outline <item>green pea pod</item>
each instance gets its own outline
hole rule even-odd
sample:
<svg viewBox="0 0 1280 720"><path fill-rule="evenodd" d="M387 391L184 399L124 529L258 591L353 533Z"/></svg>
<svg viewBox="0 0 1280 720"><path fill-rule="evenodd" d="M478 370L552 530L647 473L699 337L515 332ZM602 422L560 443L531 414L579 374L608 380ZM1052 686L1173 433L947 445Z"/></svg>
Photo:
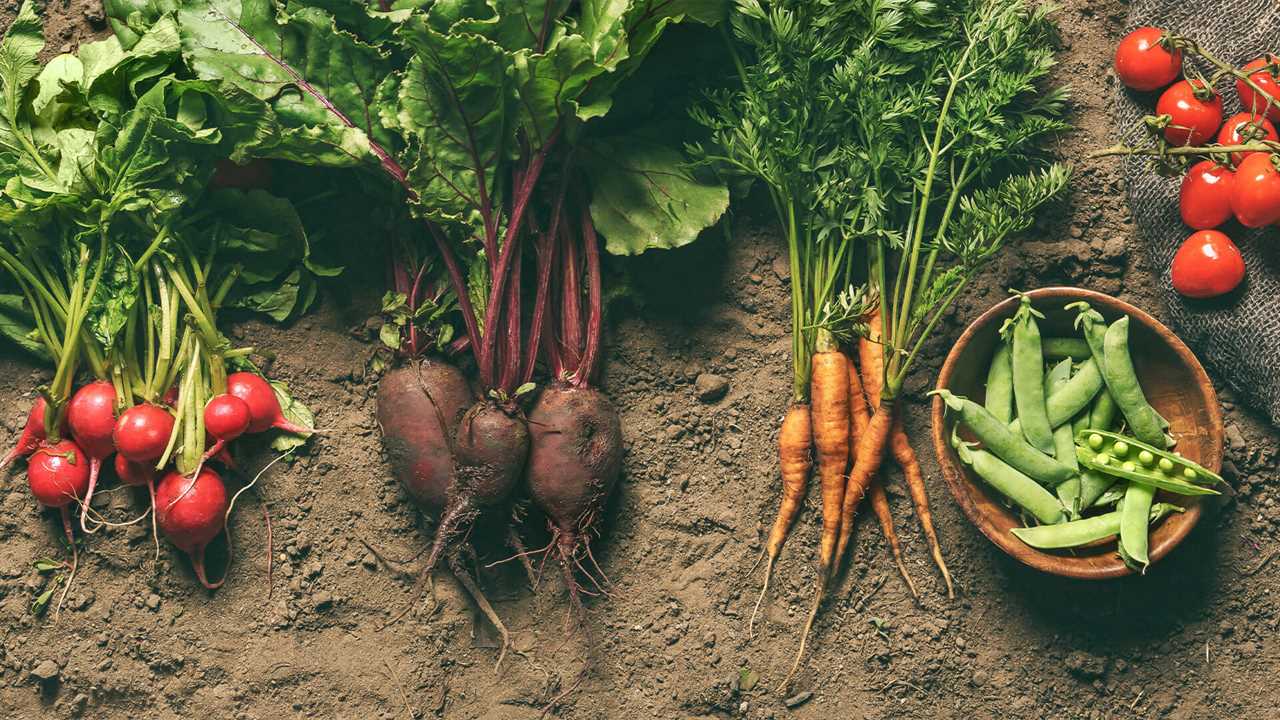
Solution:
<svg viewBox="0 0 1280 720"><path fill-rule="evenodd" d="M1042 339L1042 350L1046 359L1051 360L1059 360L1065 358L1069 358L1076 362L1081 362L1091 357L1091 352L1087 343L1080 338L1064 337L1050 337Z"/></svg>
<svg viewBox="0 0 1280 720"><path fill-rule="evenodd" d="M954 395L945 388L931 392L942 398L950 410L959 413L960 419L970 430L990 451L1021 472L1044 484L1055 485L1070 478L1075 473L1071 468L1028 444L1022 437L1011 432L1007 426L980 405L966 398Z"/></svg>
<svg viewBox="0 0 1280 720"><path fill-rule="evenodd" d="M1095 398L1089 412L1089 428L1101 430L1112 430L1116 409L1115 403L1109 391L1104 387Z"/></svg>
<svg viewBox="0 0 1280 720"><path fill-rule="evenodd" d="M1124 484L1116 481L1115 475L1109 475L1093 469L1085 468L1080 475L1080 507L1097 507L1103 495L1115 488ZM1121 499L1117 497L1112 503Z"/></svg>
<svg viewBox="0 0 1280 720"><path fill-rule="evenodd" d="M1120 507L1120 541L1119 546L1122 556L1129 565L1144 572L1149 563L1149 526L1148 519L1155 493L1155 487L1136 482L1129 482L1123 501Z"/></svg>
<svg viewBox="0 0 1280 720"><path fill-rule="evenodd" d="M1055 459L1078 471L1078 462L1075 456L1074 434L1071 423L1065 423L1054 429L1053 434L1055 449ZM1074 473L1071 478L1057 485L1056 490L1057 496L1067 510L1071 519L1079 518L1081 485L1079 475ZM1067 383L1071 376L1072 362L1068 357L1052 367L1046 375L1045 384L1047 394Z"/></svg>
<svg viewBox="0 0 1280 720"><path fill-rule="evenodd" d="M1078 314L1075 320L1075 325L1081 332L1094 360L1101 365L1104 355L1105 333L1107 328L1104 317L1084 301L1077 301L1065 306L1065 310L1076 310Z"/></svg>
<svg viewBox="0 0 1280 720"><path fill-rule="evenodd" d="M1089 413L1081 411L1072 421L1070 425L1074 437L1075 434L1081 431L1089 428Z"/></svg>
<svg viewBox="0 0 1280 720"><path fill-rule="evenodd" d="M1048 418L1044 384L1043 357L1040 332L1035 318L1044 316L1033 308L1029 296L1022 293L1018 310L1001 328L1001 335L1011 342L1011 359L1014 400L1023 435L1033 447L1044 453L1051 453L1054 448L1051 424Z"/></svg>
<svg viewBox="0 0 1280 720"><path fill-rule="evenodd" d="M1060 549L1077 547L1099 541L1118 534L1121 528L1121 511L1114 511L1108 513L1066 523L1025 528L1012 528L1011 532L1028 545L1041 549ZM1175 512L1180 513L1185 510L1181 507L1167 503L1157 503L1152 506L1148 516L1148 524L1154 524L1167 515Z"/></svg>
<svg viewBox="0 0 1280 720"><path fill-rule="evenodd" d="M1099 367L1094 359L1088 357L1080 366L1075 374L1048 396L1046 403L1046 412L1051 426L1055 428L1067 423L1076 415L1087 407L1105 385Z"/></svg>
<svg viewBox="0 0 1280 720"><path fill-rule="evenodd" d="M1223 481L1220 475L1184 457L1178 453L1160 449L1122 434L1100 430L1090 430L1076 435L1077 456L1083 464L1094 466L1107 473L1161 487L1180 487L1190 483L1215 484ZM1088 463L1080 453L1083 449L1091 456Z"/></svg>
<svg viewBox="0 0 1280 720"><path fill-rule="evenodd" d="M1012 421L1013 407L1013 392L1010 343L1001 341L996 349L987 376L984 405L991 414L1006 423Z"/></svg>
<svg viewBox="0 0 1280 720"><path fill-rule="evenodd" d="M1098 453L1087 447L1076 445L1077 457L1081 465L1088 469L1126 480L1165 490L1179 495L1216 495L1221 494L1214 489L1191 483L1151 469L1142 467L1132 461L1120 461L1110 455Z"/></svg>
<svg viewBox="0 0 1280 720"><path fill-rule="evenodd" d="M1127 482L1116 482L1115 478L1099 474L1111 485L1097 497L1097 499L1089 507L1102 507L1116 504L1123 498L1125 490L1127 486Z"/></svg>
<svg viewBox="0 0 1280 720"><path fill-rule="evenodd" d="M1139 440L1152 446L1167 447L1166 429L1169 425L1151 406L1145 397L1133 366L1128 342L1130 321L1127 316L1118 320L1109 327L1105 334L1103 372L1106 384L1118 408L1124 416L1130 429Z"/></svg>
<svg viewBox="0 0 1280 720"><path fill-rule="evenodd" d="M1057 498L1036 481L1006 463L991 453L974 447L961 441L953 434L952 442L962 462L971 466L976 474L995 490L1046 524L1058 523L1064 521L1064 509Z"/></svg>

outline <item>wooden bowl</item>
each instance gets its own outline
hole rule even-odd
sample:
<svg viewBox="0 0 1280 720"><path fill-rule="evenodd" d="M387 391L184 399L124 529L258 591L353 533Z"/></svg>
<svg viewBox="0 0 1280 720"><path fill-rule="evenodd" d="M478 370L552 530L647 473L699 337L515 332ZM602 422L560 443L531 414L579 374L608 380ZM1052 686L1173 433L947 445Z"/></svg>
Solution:
<svg viewBox="0 0 1280 720"><path fill-rule="evenodd" d="M1216 473L1220 470L1223 452L1223 422L1217 397L1205 371L1187 346L1159 321L1130 304L1101 293L1073 287L1050 287L1030 292L1035 308L1046 315L1039 323L1043 337L1059 336L1082 337L1072 326L1076 313L1062 309L1069 303L1085 300L1110 322L1125 314L1131 316L1130 341L1136 371L1148 400L1169 422L1178 452ZM947 485L966 515L996 546L1028 566L1057 575L1085 579L1115 578L1132 573L1116 553L1114 540L1068 551L1042 551L1022 543L1009 530L1022 524L999 496L962 464L949 442L954 418L944 413L944 402L935 396L932 407L933 442ZM941 369L937 386L978 401L983 400L986 375L1002 322L1014 314L1019 300L1012 296L988 310L968 326L952 348ZM1150 557L1152 564L1167 555L1193 528L1201 516L1200 498L1179 496L1165 499L1185 507L1186 512L1169 516L1158 524L1151 536Z"/></svg>

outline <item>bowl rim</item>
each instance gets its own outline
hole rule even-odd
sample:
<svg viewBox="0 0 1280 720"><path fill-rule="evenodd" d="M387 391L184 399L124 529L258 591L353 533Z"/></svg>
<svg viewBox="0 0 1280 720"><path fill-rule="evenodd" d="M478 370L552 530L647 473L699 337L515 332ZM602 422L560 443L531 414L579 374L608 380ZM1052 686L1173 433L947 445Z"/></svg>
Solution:
<svg viewBox="0 0 1280 720"><path fill-rule="evenodd" d="M957 464L959 460L946 438L945 405L940 397L933 396L931 412L932 439L942 473L951 493L968 519L995 545L1012 557L1031 567L1054 575L1089 580L1100 580L1126 576L1135 573L1117 556L1112 556L1112 562L1102 565L1080 558L1041 551L1018 541L1012 535L1000 531L977 506L971 494L982 491ZM1214 472L1220 472L1223 454L1223 422L1222 411L1211 381L1197 358L1181 339L1152 315L1123 300L1097 291L1071 286L1050 286L1026 292L1034 300L1083 300L1112 311L1125 313L1150 328L1164 339L1190 371L1209 413L1208 437L1210 444L1209 456L1200 463ZM942 389L948 386L961 356L978 333L992 323L1011 314L1019 296L1013 295L990 307L970 323L953 344L939 372L936 387ZM1198 522L1202 513L1202 502L1193 502L1181 516L1182 520L1172 532L1153 544L1149 555L1152 564L1163 558L1187 536Z"/></svg>

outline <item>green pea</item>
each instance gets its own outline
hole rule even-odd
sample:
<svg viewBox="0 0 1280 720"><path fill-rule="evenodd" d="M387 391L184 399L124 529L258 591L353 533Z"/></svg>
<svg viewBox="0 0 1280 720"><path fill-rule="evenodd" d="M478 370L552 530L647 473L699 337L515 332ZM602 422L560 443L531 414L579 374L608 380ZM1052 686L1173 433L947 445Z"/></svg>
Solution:
<svg viewBox="0 0 1280 720"><path fill-rule="evenodd" d="M1104 442L1103 436L1096 434L1091 434L1088 439L1088 443L1091 448L1095 450L1100 449Z"/></svg>
<svg viewBox="0 0 1280 720"><path fill-rule="evenodd" d="M1162 472L1169 473L1174 469L1174 465L1172 461L1167 458L1161 458L1158 463L1158 467Z"/></svg>
<svg viewBox="0 0 1280 720"><path fill-rule="evenodd" d="M1122 441L1118 441L1112 445L1112 454L1118 457L1122 457L1126 456L1129 450L1129 445Z"/></svg>
<svg viewBox="0 0 1280 720"><path fill-rule="evenodd" d="M1095 456L1094 460L1095 464L1102 466L1108 465L1111 460L1111 456L1104 454L1100 454Z"/></svg>
<svg viewBox="0 0 1280 720"><path fill-rule="evenodd" d="M1122 469L1128 472L1134 472L1137 468L1136 464L1131 461L1127 461L1122 464Z"/></svg>
<svg viewBox="0 0 1280 720"><path fill-rule="evenodd" d="M1150 451L1144 450L1140 452L1138 457L1140 462L1144 465L1150 467L1155 461L1154 455Z"/></svg>
<svg viewBox="0 0 1280 720"><path fill-rule="evenodd" d="M1197 474L1194 469L1190 468L1184 468L1183 472L1183 476L1189 480L1193 480L1197 478Z"/></svg>

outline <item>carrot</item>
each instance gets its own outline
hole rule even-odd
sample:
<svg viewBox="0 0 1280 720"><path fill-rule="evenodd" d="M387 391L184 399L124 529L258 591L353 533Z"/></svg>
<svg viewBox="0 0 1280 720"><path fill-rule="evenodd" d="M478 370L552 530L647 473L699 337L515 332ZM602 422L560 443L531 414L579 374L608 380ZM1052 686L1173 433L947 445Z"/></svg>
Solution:
<svg viewBox="0 0 1280 720"><path fill-rule="evenodd" d="M920 465L904 429L901 417L896 417L891 431L890 450L895 460L903 470L905 481L923 531L930 546L932 556L942 575L947 588L949 598L955 598L952 580L941 551L932 519L931 511ZM866 391L872 405L878 405L883 385L883 346L879 341L882 327L880 314L877 310L868 320L868 337L860 339L859 351L866 377ZM876 372L866 375L868 367L876 368Z"/></svg>
<svg viewBox="0 0 1280 720"><path fill-rule="evenodd" d="M754 623L767 593L774 565L798 514L805 495L812 463L813 439L811 429L810 407L805 403L795 403L789 409L783 421L779 436L779 453L782 482L782 497L779 510L769 534L764 552L767 559L764 583L749 621L749 637L754 638Z"/></svg>
<svg viewBox="0 0 1280 720"><path fill-rule="evenodd" d="M876 481L870 486L869 494L872 507L887 541L896 565L913 598L918 600L919 594L904 564L900 542L893 525L893 520L888 501L882 482ZM852 420L850 467L856 462L856 446L859 439L870 423L870 415L868 410L858 369L850 359L849 369L850 391L850 401ZM851 532L846 532L842 525L836 557L843 557Z"/></svg>
<svg viewBox="0 0 1280 720"><path fill-rule="evenodd" d="M811 361L811 422L819 476L822 490L823 524L819 554L815 600L804 628L796 661L783 684L784 688L798 668L812 627L836 562L836 551L840 534L845 488L845 476L849 455L851 421L848 359L835 348L833 340L828 333L820 332Z"/></svg>

